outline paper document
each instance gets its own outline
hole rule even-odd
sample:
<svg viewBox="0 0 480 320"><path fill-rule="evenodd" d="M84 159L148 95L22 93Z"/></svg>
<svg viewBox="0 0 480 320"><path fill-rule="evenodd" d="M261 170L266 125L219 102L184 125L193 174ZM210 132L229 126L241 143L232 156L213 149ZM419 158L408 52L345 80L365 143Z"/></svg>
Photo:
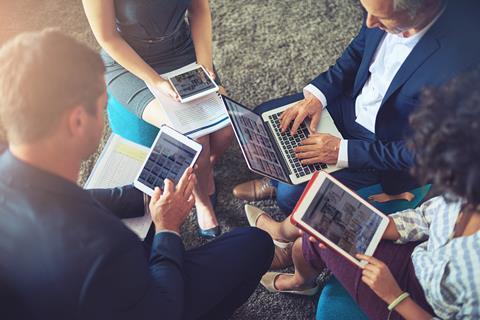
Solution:
<svg viewBox="0 0 480 320"><path fill-rule="evenodd" d="M160 102L162 106L162 112L167 125L184 134L192 138L196 138L216 131L230 124L229 118L224 107L222 99L218 93L213 93L201 98L185 103L181 103L174 100L170 97L149 86L149 89ZM184 73L183 69L188 69L192 64L160 76L166 79L177 74Z"/></svg>
<svg viewBox="0 0 480 320"><path fill-rule="evenodd" d="M92 171L85 185L85 189L102 188L111 188L125 185L132 184L142 165L148 155L150 149L124 139L117 135L112 133L107 142ZM150 215L146 215L142 217L126 219L122 220L125 224L143 240L146 236L152 221Z"/></svg>

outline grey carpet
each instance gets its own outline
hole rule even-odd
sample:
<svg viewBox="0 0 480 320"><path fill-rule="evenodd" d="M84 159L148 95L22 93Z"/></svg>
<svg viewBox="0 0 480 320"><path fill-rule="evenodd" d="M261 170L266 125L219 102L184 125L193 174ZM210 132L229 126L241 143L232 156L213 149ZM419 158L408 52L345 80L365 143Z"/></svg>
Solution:
<svg viewBox="0 0 480 320"><path fill-rule="evenodd" d="M214 61L224 84L231 97L251 107L268 100L300 91L308 81L332 64L358 30L360 25L361 11L358 2L353 0L309 0L303 1L273 0L211 0L214 25ZM79 0L18 0L0 2L0 42L19 32L26 30L36 30L48 26L56 26L95 47L98 47L89 29ZM235 144L226 154L217 166L215 174L219 196L217 215L224 230L248 224L243 211L244 202L234 199L231 194L232 188L239 183L255 177L248 169L238 148ZM316 298L297 297L286 295L269 294L260 286L246 304L237 311L232 319L313 319ZM188 248L204 243L196 236L197 226L193 215L184 226L183 237ZM273 201L255 203L273 214L276 219L282 219L286 216L279 212ZM95 160L95 156L83 166L80 184L84 181Z"/></svg>

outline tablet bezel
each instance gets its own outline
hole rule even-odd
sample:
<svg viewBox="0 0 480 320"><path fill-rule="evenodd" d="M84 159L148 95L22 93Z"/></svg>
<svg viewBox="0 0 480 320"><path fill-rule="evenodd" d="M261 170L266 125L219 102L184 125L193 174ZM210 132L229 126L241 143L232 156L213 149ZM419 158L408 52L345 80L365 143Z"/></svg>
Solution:
<svg viewBox="0 0 480 320"><path fill-rule="evenodd" d="M384 214L332 176L324 171L317 171L305 189L292 214L290 219L293 224L323 243L336 251L360 268L361 268L368 263L365 261L360 261L331 241L308 224L302 220L303 217L315 196L317 192L325 181L327 179L333 182L355 198L357 200L370 209L375 214L379 215L382 219L364 254L368 256L372 256L380 241L389 223L389 218Z"/></svg>
<svg viewBox="0 0 480 320"><path fill-rule="evenodd" d="M160 139L162 135L167 135L173 138L183 144L191 148L196 152L194 157L189 167L193 167L195 164L200 154L202 149L202 145L195 141L187 137L175 130L165 125L162 125L158 134L149 150L148 155L145 159L134 181L134 186L141 191L150 196L152 196L154 190L140 181L139 182L139 178L156 145Z"/></svg>
<svg viewBox="0 0 480 320"><path fill-rule="evenodd" d="M187 68L184 68L181 73L175 74L168 77L168 80L171 86L180 98L180 102L183 103L189 102L215 92L219 91L219 88L217 84L203 66L199 64L195 64ZM182 97L175 86L172 80L171 79L177 76L191 71L197 69L201 69L214 86L214 87L185 98Z"/></svg>

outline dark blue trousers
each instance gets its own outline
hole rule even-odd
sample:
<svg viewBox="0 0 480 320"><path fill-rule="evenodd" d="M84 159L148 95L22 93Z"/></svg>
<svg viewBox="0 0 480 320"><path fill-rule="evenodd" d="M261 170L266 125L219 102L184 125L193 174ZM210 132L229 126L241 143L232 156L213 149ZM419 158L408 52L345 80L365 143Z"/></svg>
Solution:
<svg viewBox="0 0 480 320"><path fill-rule="evenodd" d="M270 267L274 252L272 238L265 232L256 228L242 227L226 233L217 239L199 247L189 250L185 254L184 268L185 290L185 302L184 319L188 320L199 319L204 320L229 319L236 309L245 303L257 287L261 278Z"/></svg>
<svg viewBox="0 0 480 320"><path fill-rule="evenodd" d="M355 122L355 108L354 101L350 98L346 97L342 97L337 100L330 102L327 108L342 136L346 139L351 139L374 140L374 134ZM378 172L373 170L358 170L346 168L335 172L332 175L353 190L357 190L364 187L379 183L379 179ZM277 203L281 210L289 214L293 209L304 190L306 183L298 185L292 185L272 180L272 184L277 187ZM257 114L261 114L266 111L303 99L304 97L302 93L292 95L269 101L259 106L254 110Z"/></svg>

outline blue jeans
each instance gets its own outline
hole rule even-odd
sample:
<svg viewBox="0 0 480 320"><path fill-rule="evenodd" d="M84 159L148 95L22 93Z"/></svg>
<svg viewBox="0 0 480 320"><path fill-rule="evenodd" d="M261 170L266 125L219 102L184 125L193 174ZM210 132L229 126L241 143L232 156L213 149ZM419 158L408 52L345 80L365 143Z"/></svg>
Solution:
<svg viewBox="0 0 480 320"><path fill-rule="evenodd" d="M279 207L282 211L288 214L292 212L301 195L302 194L307 183L296 185L291 185L281 182L272 179L271 182L277 189L276 199ZM378 176L373 172L347 169L343 169L332 173L332 175L352 190L356 190L375 184L379 183Z"/></svg>

